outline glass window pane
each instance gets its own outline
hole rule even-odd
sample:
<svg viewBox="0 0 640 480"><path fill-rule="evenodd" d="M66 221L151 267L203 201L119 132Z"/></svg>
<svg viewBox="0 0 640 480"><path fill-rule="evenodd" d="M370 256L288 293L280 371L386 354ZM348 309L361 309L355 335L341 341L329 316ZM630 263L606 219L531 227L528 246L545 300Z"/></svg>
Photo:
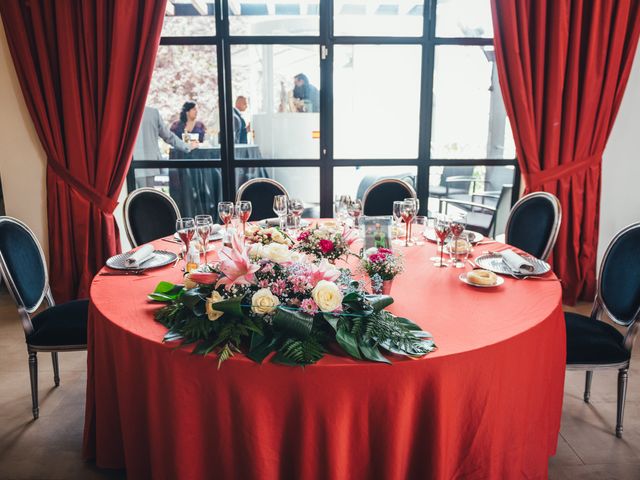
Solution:
<svg viewBox="0 0 640 480"><path fill-rule="evenodd" d="M334 154L336 158L417 158L418 148L421 67L421 47L412 45L335 45L334 50L334 113L333 117L334 137Z"/></svg>
<svg viewBox="0 0 640 480"><path fill-rule="evenodd" d="M380 179L393 178L399 178L409 183L412 187L416 188L417 167L413 166L368 166L366 167L338 167L334 168L334 195L348 195L352 198L362 199L365 191L374 183Z"/></svg>
<svg viewBox="0 0 640 480"><path fill-rule="evenodd" d="M432 159L477 159L486 158L503 159L515 158L515 149L511 130L500 91L493 46L436 46L433 94L431 153Z"/></svg>
<svg viewBox="0 0 640 480"><path fill-rule="evenodd" d="M193 2L190 0L174 0L167 3L161 37L189 36L213 36L216 34L215 11L215 7L213 2L205 0L200 0Z"/></svg>
<svg viewBox="0 0 640 480"><path fill-rule="evenodd" d="M210 214L217 218L217 203L222 200L222 185L221 168L182 168L134 169L136 188L152 187L170 195L177 204L182 216L191 217L200 214Z"/></svg>
<svg viewBox="0 0 640 480"><path fill-rule="evenodd" d="M366 0L334 0L334 34L349 36L421 36L423 31L423 2L414 0L398 0L394 2L373 2Z"/></svg>
<svg viewBox="0 0 640 480"><path fill-rule="evenodd" d="M490 0L437 0L436 23L436 37L470 37L493 38L493 33Z"/></svg>
<svg viewBox="0 0 640 480"><path fill-rule="evenodd" d="M184 133L191 133L198 138L200 152L196 151L187 158L219 158L219 116L216 47L211 45L175 45L169 46L161 45L158 49L154 70L146 104L159 110L162 121L179 137ZM173 153L165 142L159 139L159 143L163 158L183 158L177 153ZM154 159L147 154L145 159ZM183 109L189 109L181 116Z"/></svg>
<svg viewBox="0 0 640 480"><path fill-rule="evenodd" d="M289 2L278 0L244 0L240 2L229 2L230 15L229 20L230 35L296 35L315 36L319 35L319 0L302 0L295 2Z"/></svg>
<svg viewBox="0 0 640 480"><path fill-rule="evenodd" d="M443 166L431 167L429 171L429 211L438 212L440 207L439 203L440 199L445 198L456 200L470 201L495 207L503 186L514 184L515 166L487 166L479 165L477 166Z"/></svg>
<svg viewBox="0 0 640 480"><path fill-rule="evenodd" d="M234 113L234 133L237 158L257 158L244 156L245 145L256 145L259 157L273 159L318 159L320 155L319 130L320 112L320 62L318 45L231 45L232 86Z"/></svg>
<svg viewBox="0 0 640 480"><path fill-rule="evenodd" d="M305 206L304 217L311 217L315 218L319 217L320 211L320 185L319 168L311 167L253 167L249 168L236 168L236 189L245 182L254 178L269 178L275 180L283 185L291 198L296 198L302 200Z"/></svg>

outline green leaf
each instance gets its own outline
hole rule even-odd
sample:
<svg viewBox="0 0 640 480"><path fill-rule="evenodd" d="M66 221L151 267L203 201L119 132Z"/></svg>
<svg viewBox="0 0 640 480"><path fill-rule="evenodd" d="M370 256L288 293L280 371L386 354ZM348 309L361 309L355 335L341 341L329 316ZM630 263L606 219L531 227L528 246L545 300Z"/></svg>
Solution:
<svg viewBox="0 0 640 480"><path fill-rule="evenodd" d="M339 316L325 313L323 316L327 322L331 325L334 330L337 331L338 326L338 322L340 318Z"/></svg>
<svg viewBox="0 0 640 480"><path fill-rule="evenodd" d="M313 316L296 311L288 310L279 306L272 320L274 327L288 334L294 335L300 338L305 338L310 335L313 324Z"/></svg>
<svg viewBox="0 0 640 480"><path fill-rule="evenodd" d="M233 316L238 318L242 318L245 316L241 305L243 297L242 296L239 296L229 299L218 302L212 304L213 309Z"/></svg>
<svg viewBox="0 0 640 480"><path fill-rule="evenodd" d="M163 342L171 342L173 341L182 339L183 337L181 334L172 330L169 330L165 335L163 338Z"/></svg>
<svg viewBox="0 0 640 480"><path fill-rule="evenodd" d="M171 302L179 297L183 290L183 285L176 285L169 282L162 281L156 286L155 291L148 295L148 298L151 300L161 302Z"/></svg>
<svg viewBox="0 0 640 480"><path fill-rule="evenodd" d="M369 360L383 363L392 364L387 358L383 356L376 345L371 345L366 341L360 339L359 344L359 348L365 358Z"/></svg>
<svg viewBox="0 0 640 480"><path fill-rule="evenodd" d="M382 310L393 303L393 298L388 295L367 295L367 299L372 306L374 313Z"/></svg>
<svg viewBox="0 0 640 480"><path fill-rule="evenodd" d="M254 333L251 338L250 347L249 351L247 355L248 357L258 363L261 363L269 354L275 350L276 344L276 337L268 337Z"/></svg>
<svg viewBox="0 0 640 480"><path fill-rule="evenodd" d="M355 337L341 324L338 328L336 335L336 340L343 349L351 356L358 359L363 359L359 351L357 341Z"/></svg>
<svg viewBox="0 0 640 480"><path fill-rule="evenodd" d="M210 338L210 339L205 340L198 343L193 350L192 353L193 354L207 355L209 353L215 348L215 339Z"/></svg>
<svg viewBox="0 0 640 480"><path fill-rule="evenodd" d="M360 292L356 291L354 291L349 293L343 297L343 303L349 303L358 301L360 297Z"/></svg>
<svg viewBox="0 0 640 480"><path fill-rule="evenodd" d="M197 316L201 316L205 314L205 298L197 292L197 289L194 289L185 291L181 298L183 304L189 308Z"/></svg>

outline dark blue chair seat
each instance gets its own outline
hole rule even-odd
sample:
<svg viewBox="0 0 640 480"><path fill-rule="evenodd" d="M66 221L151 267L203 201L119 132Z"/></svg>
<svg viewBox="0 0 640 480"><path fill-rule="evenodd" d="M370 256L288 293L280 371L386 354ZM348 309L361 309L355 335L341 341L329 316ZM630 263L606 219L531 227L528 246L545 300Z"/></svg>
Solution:
<svg viewBox="0 0 640 480"><path fill-rule="evenodd" d="M567 364L586 364L601 365L621 363L630 359L630 353L623 346L623 335L610 324L597 320L593 320L588 317L574 313L565 312L565 317L567 336Z"/></svg>
<svg viewBox="0 0 640 480"><path fill-rule="evenodd" d="M37 347L46 347L74 345L75 346L86 345L87 341L87 332L88 300L84 299L70 302L50 307L33 317L32 320L34 331L26 337L28 344Z"/></svg>

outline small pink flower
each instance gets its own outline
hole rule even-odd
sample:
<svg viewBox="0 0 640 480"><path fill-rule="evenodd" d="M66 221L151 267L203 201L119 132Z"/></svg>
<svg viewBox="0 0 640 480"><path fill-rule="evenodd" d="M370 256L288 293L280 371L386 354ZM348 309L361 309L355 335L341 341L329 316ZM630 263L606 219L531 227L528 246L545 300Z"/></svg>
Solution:
<svg viewBox="0 0 640 480"><path fill-rule="evenodd" d="M323 254L326 254L334 250L334 244L331 240L325 239L323 239L319 241L319 247Z"/></svg>
<svg viewBox="0 0 640 480"><path fill-rule="evenodd" d="M312 232L308 231L309 230L301 232L297 239L297 241L306 241Z"/></svg>
<svg viewBox="0 0 640 480"><path fill-rule="evenodd" d="M385 248L380 248L378 249L378 253L388 254L386 255L392 254L392 250Z"/></svg>
<svg viewBox="0 0 640 480"><path fill-rule="evenodd" d="M282 279L277 280L271 284L270 289L274 295L281 295L285 293L286 287L286 281Z"/></svg>
<svg viewBox="0 0 640 480"><path fill-rule="evenodd" d="M269 284L268 280L264 279L262 281L261 279L258 283L259 288L268 288Z"/></svg>
<svg viewBox="0 0 640 480"><path fill-rule="evenodd" d="M315 315L319 310L317 305L313 299L309 298L302 300L300 307L300 310L303 312L311 315Z"/></svg>

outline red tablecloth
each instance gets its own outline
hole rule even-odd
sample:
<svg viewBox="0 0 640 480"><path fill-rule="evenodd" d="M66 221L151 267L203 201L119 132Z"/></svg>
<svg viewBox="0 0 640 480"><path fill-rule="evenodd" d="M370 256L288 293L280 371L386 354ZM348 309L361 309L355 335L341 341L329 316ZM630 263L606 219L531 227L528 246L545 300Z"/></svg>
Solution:
<svg viewBox="0 0 640 480"><path fill-rule="evenodd" d="M180 281L180 269L167 267L141 277L96 277L92 285L88 340L89 346L84 456L105 468L126 468L129 478L178 479L386 479L499 479L546 478L548 457L555 452L560 423L565 364L565 334L559 282L507 279L502 287L477 290L458 281L459 269L435 269L428 258L436 253L433 244L404 250L407 271L395 280L392 291L396 303L389 310L413 320L434 335L439 350L418 361L395 357L392 367L329 354L317 364L303 369L266 363L259 365L238 354L218 369L216 357L191 355L189 350L161 343L166 329L152 320L152 312L159 307L145 300L159 280ZM176 245L158 240L155 248L178 250ZM495 244L475 248L490 250Z"/></svg>

